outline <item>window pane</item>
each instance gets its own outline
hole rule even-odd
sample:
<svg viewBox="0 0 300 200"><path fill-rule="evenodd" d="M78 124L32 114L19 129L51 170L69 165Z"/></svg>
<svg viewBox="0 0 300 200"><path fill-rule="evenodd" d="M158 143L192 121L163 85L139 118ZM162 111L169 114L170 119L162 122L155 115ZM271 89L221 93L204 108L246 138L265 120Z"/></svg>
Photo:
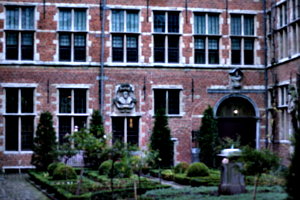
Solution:
<svg viewBox="0 0 300 200"><path fill-rule="evenodd" d="M87 117L74 117L74 130L76 127L79 132L82 128L87 128Z"/></svg>
<svg viewBox="0 0 300 200"><path fill-rule="evenodd" d="M168 111L169 113L167 114L180 114L179 101L180 100L179 95L179 90L168 90L168 101L169 99L168 106Z"/></svg>
<svg viewBox="0 0 300 200"><path fill-rule="evenodd" d="M232 47L231 54L232 64L241 64L241 40L239 39L232 39L232 44L231 49Z"/></svg>
<svg viewBox="0 0 300 200"><path fill-rule="evenodd" d="M17 60L18 58L18 34L14 32L6 32L6 59L9 60Z"/></svg>
<svg viewBox="0 0 300 200"><path fill-rule="evenodd" d="M68 142L68 141L65 136L68 134L69 136L71 133L71 117L59 117L59 144L62 145L64 143Z"/></svg>
<svg viewBox="0 0 300 200"><path fill-rule="evenodd" d="M245 64L254 64L254 40L252 39L245 39L244 42L244 56Z"/></svg>
<svg viewBox="0 0 300 200"><path fill-rule="evenodd" d="M34 29L34 9L32 7L26 8L27 7L23 8L22 9L22 29Z"/></svg>
<svg viewBox="0 0 300 200"><path fill-rule="evenodd" d="M75 14L74 19L74 29L77 30L82 31L86 30L86 10L75 10L74 13Z"/></svg>
<svg viewBox="0 0 300 200"><path fill-rule="evenodd" d="M209 15L208 18L208 34L219 34L219 16L217 15Z"/></svg>
<svg viewBox="0 0 300 200"><path fill-rule="evenodd" d="M71 100L72 98L71 93L71 89L60 89L59 92L59 113L71 113Z"/></svg>
<svg viewBox="0 0 300 200"><path fill-rule="evenodd" d="M171 63L178 63L179 61L179 37L177 36L169 36L168 39L168 62Z"/></svg>
<svg viewBox="0 0 300 200"><path fill-rule="evenodd" d="M198 64L204 64L205 62L205 39L201 38L195 38L195 63Z"/></svg>
<svg viewBox="0 0 300 200"><path fill-rule="evenodd" d="M171 33L178 33L179 31L179 13L169 12L168 15L168 32Z"/></svg>
<svg viewBox="0 0 300 200"><path fill-rule="evenodd" d="M137 117L130 117L128 118L127 119L127 143L131 145L135 145L138 146L139 142L139 118Z"/></svg>
<svg viewBox="0 0 300 200"><path fill-rule="evenodd" d="M113 55L113 61L118 61L123 62L123 37L121 36L113 36L112 40L113 52L112 51Z"/></svg>
<svg viewBox="0 0 300 200"><path fill-rule="evenodd" d="M165 62L165 36L154 36L154 62Z"/></svg>
<svg viewBox="0 0 300 200"><path fill-rule="evenodd" d="M113 117L112 120L112 129L113 135L112 142L115 143L117 141L119 141L123 143L124 141L124 122L125 118L121 117Z"/></svg>
<svg viewBox="0 0 300 200"><path fill-rule="evenodd" d="M21 54L22 58L20 59L25 60L33 60L33 50L34 52L33 43L33 33L22 33L21 38Z"/></svg>
<svg viewBox="0 0 300 200"><path fill-rule="evenodd" d="M218 39L209 39L208 41L209 57L209 64L218 64L219 62L219 48Z"/></svg>
<svg viewBox="0 0 300 200"><path fill-rule="evenodd" d="M59 37L59 60L62 61L70 61L71 59L71 35L67 34L60 34Z"/></svg>
<svg viewBox="0 0 300 200"><path fill-rule="evenodd" d="M137 62L138 60L138 46L137 42L138 38L134 36L128 36L127 39L127 62Z"/></svg>
<svg viewBox="0 0 300 200"><path fill-rule="evenodd" d="M19 8L7 7L6 10L6 28L9 29L18 29L19 27Z"/></svg>
<svg viewBox="0 0 300 200"><path fill-rule="evenodd" d="M231 34L234 35L241 35L241 16L239 15L232 15L231 18Z"/></svg>
<svg viewBox="0 0 300 200"><path fill-rule="evenodd" d="M62 10L64 9L60 10L59 15L59 30L71 30L71 10Z"/></svg>
<svg viewBox="0 0 300 200"><path fill-rule="evenodd" d="M195 31L195 34L205 34L206 26L205 19L205 15L203 14L198 14L196 15L195 16L195 23L194 27Z"/></svg>
<svg viewBox="0 0 300 200"><path fill-rule="evenodd" d="M82 34L75 34L74 37L74 61L85 61L86 59L86 36Z"/></svg>
<svg viewBox="0 0 300 200"><path fill-rule="evenodd" d="M18 89L16 88L6 88L6 113L18 113Z"/></svg>
<svg viewBox="0 0 300 200"><path fill-rule="evenodd" d="M138 32L139 30L139 25L138 12L134 11L127 11L127 32Z"/></svg>
<svg viewBox="0 0 300 200"><path fill-rule="evenodd" d="M124 11L118 10L113 10L112 13L112 31L119 32L124 32Z"/></svg>
<svg viewBox="0 0 300 200"><path fill-rule="evenodd" d="M166 110L166 90L160 89L156 89L158 90L154 90L154 111L156 115L157 113L160 109L162 109Z"/></svg>
<svg viewBox="0 0 300 200"><path fill-rule="evenodd" d="M32 88L22 88L21 91L21 112L24 113L33 113L34 109L33 108L33 95L34 89Z"/></svg>
<svg viewBox="0 0 300 200"><path fill-rule="evenodd" d="M154 32L165 32L165 13L163 12L155 12L154 15Z"/></svg>
<svg viewBox="0 0 300 200"><path fill-rule="evenodd" d="M86 100L86 90L84 89L76 89L75 91L74 89L75 101L75 106L74 104L75 113L86 113L86 105L87 107Z"/></svg>
<svg viewBox="0 0 300 200"><path fill-rule="evenodd" d="M21 120L21 149L22 151L27 150L32 150L33 142L34 124L34 117L30 116L26 116L28 117L22 117Z"/></svg>
<svg viewBox="0 0 300 200"><path fill-rule="evenodd" d="M254 17L252 16L244 16L244 34L247 35L254 35Z"/></svg>
<svg viewBox="0 0 300 200"><path fill-rule="evenodd" d="M8 151L18 151L18 117L7 116L6 118L5 116L5 150Z"/></svg>

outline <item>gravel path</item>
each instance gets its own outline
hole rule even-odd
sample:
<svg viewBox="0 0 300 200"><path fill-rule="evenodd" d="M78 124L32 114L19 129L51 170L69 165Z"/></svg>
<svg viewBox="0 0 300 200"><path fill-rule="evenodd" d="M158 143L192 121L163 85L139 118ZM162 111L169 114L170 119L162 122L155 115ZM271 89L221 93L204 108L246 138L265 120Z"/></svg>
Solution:
<svg viewBox="0 0 300 200"><path fill-rule="evenodd" d="M38 190L25 179L29 176L26 174L1 174L0 177L0 200L48 200L50 199L43 194L43 193Z"/></svg>

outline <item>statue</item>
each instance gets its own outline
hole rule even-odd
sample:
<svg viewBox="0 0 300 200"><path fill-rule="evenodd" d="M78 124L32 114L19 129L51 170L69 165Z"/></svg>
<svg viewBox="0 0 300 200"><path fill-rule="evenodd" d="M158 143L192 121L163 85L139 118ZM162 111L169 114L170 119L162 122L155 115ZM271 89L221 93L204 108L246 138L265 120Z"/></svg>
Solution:
<svg viewBox="0 0 300 200"><path fill-rule="evenodd" d="M134 96L133 91L133 87L129 84L122 84L118 86L117 87L116 97L113 100L115 105L121 113L129 113L134 108L136 103L136 99Z"/></svg>
<svg viewBox="0 0 300 200"><path fill-rule="evenodd" d="M236 68L232 69L229 73L231 81L231 85L233 89L240 89L241 87L241 82L243 78L243 74L241 70L239 69L241 68Z"/></svg>

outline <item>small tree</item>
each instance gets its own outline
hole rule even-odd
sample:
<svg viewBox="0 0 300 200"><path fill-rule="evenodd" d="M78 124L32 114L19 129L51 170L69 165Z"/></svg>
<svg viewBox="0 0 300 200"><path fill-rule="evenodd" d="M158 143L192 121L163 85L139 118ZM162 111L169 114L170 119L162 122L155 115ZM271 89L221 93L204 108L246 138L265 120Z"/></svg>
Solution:
<svg viewBox="0 0 300 200"><path fill-rule="evenodd" d="M300 113L300 104L299 100L300 88L300 77L298 73L297 78L297 91L295 87L291 87L289 88L289 92L291 97L291 101L293 101L289 103L294 103L295 107L291 110L292 122L294 130L294 134L293 141L294 151L291 158L291 164L290 164L286 178L286 191L288 195L288 200L296 200L300 199L299 183L300 177L300 129L299 125Z"/></svg>
<svg viewBox="0 0 300 200"><path fill-rule="evenodd" d="M279 158L274 154L268 150L267 149L263 150L260 151L249 147L245 147L243 150L241 155L239 159L243 164L243 166L241 170L241 172L245 175L255 176L254 187L253 196L253 200L257 199L256 198L257 188L259 181L259 179L263 173L268 173L270 170L275 169L279 166Z"/></svg>
<svg viewBox="0 0 300 200"><path fill-rule="evenodd" d="M201 125L198 137L199 146L201 150L200 153L200 161L205 163L208 167L216 167L216 166L215 162L218 151L219 142L218 141L218 136L217 121L214 117L213 113L213 109L209 106L204 112L204 116L203 116Z"/></svg>
<svg viewBox="0 0 300 200"><path fill-rule="evenodd" d="M47 111L40 114L40 119L36 132L36 137L34 138L33 151L34 152L32 156L31 164L35 165L37 170L41 170L42 171L47 170L48 165L57 160L57 146L55 130L54 131L52 117L51 113Z"/></svg>
<svg viewBox="0 0 300 200"><path fill-rule="evenodd" d="M85 165L97 170L103 160L100 157L101 153L105 147L106 145L105 133L101 114L98 110L94 110L96 111L93 111L92 116L90 123L90 127L88 135L88 138L93 141L92 145L90 145L86 146L85 151L84 157Z"/></svg>
<svg viewBox="0 0 300 200"><path fill-rule="evenodd" d="M156 167L167 168L173 165L173 143L171 140L171 135L170 130L168 126L168 119L165 115L165 111L162 109L158 110L158 111L155 116L155 120L153 129L152 134L150 140L150 149L158 152L158 157L155 161Z"/></svg>

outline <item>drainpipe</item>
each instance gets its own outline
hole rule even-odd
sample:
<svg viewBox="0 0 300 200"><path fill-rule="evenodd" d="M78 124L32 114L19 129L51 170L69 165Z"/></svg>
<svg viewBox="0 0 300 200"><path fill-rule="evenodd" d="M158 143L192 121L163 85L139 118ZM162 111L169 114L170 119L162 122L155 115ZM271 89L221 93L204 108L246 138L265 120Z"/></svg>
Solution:
<svg viewBox="0 0 300 200"><path fill-rule="evenodd" d="M266 0L263 0L263 6L264 24L263 28L264 34L264 71L265 89L265 113L266 111L265 118L266 127L265 130L265 147L268 148L269 144L268 133L269 129L268 118L269 118L268 103L269 99L268 94L268 72L267 68L268 64L268 56L267 51L268 53L267 38L267 15Z"/></svg>
<svg viewBox="0 0 300 200"><path fill-rule="evenodd" d="M100 77L98 78L99 82L99 104L100 112L104 120L104 62L105 56L104 58L105 48L105 18L106 4L106 0L100 0L100 13L101 31L101 40L100 65Z"/></svg>

